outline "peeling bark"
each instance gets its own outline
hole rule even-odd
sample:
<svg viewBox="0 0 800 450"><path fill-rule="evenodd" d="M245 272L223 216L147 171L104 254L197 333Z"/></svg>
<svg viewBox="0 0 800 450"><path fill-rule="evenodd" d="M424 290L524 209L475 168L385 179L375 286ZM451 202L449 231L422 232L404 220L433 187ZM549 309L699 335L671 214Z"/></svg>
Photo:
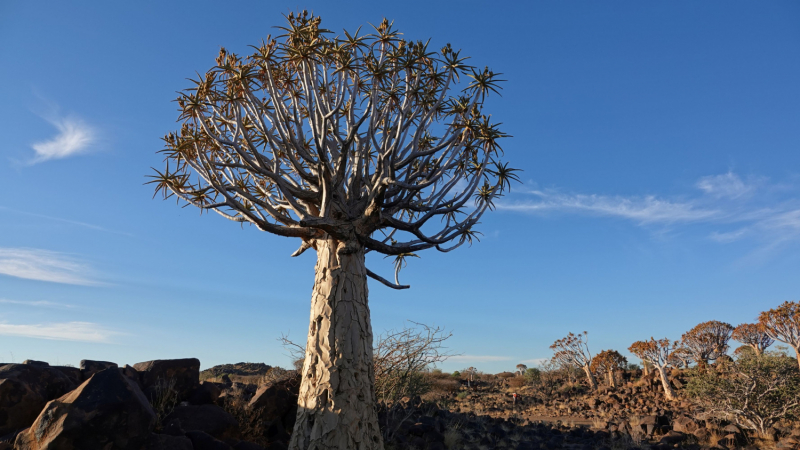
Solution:
<svg viewBox="0 0 800 450"><path fill-rule="evenodd" d="M312 295L310 325L298 402L297 418L289 446L289 450L383 450L383 442L378 423L374 390L373 344L367 288L364 249L357 245L329 239L316 241L316 249L318 254L315 282Z"/></svg>

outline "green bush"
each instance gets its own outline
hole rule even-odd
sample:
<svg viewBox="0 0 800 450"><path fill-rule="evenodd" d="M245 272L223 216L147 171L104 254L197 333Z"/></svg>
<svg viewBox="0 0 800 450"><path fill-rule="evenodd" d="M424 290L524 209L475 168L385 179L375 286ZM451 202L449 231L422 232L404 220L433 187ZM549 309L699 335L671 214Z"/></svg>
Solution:
<svg viewBox="0 0 800 450"><path fill-rule="evenodd" d="M763 436L772 425L783 419L796 419L800 411L800 372L795 359L775 352L769 352L759 357L749 354L744 354L735 360L723 361L703 369L695 368L690 371L691 378L687 386L687 393L704 404L709 411L726 418L733 418L740 426L758 430Z"/></svg>

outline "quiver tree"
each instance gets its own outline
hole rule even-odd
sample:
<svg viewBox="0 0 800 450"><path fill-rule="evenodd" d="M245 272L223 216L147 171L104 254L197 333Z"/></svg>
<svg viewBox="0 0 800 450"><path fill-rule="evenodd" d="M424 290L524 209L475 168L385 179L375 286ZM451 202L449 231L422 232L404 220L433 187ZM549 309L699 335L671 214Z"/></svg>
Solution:
<svg viewBox="0 0 800 450"><path fill-rule="evenodd" d="M527 370L528 368L525 364L521 364L521 363L516 366L516 371L519 376L523 376Z"/></svg>
<svg viewBox="0 0 800 450"><path fill-rule="evenodd" d="M652 364L659 374L666 398L671 401L676 398L675 393L667 378L666 369L670 364L670 355L677 345L666 338L659 340L652 338L648 341L638 341L632 344L628 350L646 363Z"/></svg>
<svg viewBox="0 0 800 450"><path fill-rule="evenodd" d="M753 324L745 323L737 326L732 333L732 339L748 346L752 348L757 356L761 356L767 348L774 343L774 339L764 330L764 326L761 324Z"/></svg>
<svg viewBox="0 0 800 450"><path fill-rule="evenodd" d="M588 347L588 332L585 331L576 335L570 332L567 337L561 339L554 342L550 347L555 353L553 357L553 361L565 367L573 367L581 369L585 372L590 388L594 389L597 385L595 378L590 367L592 357Z"/></svg>
<svg viewBox="0 0 800 450"><path fill-rule="evenodd" d="M800 364L800 303L787 301L777 308L760 313L759 318L759 323L770 338L783 342L791 346L795 351L799 366Z"/></svg>
<svg viewBox="0 0 800 450"><path fill-rule="evenodd" d="M311 248L317 253L309 332L291 449L383 449L377 419L373 384L372 339L366 279L370 277L390 287L402 289L397 276L406 259L430 247L446 253L476 238L478 221L516 177L513 170L498 160L503 133L484 110L484 99L498 89L498 74L487 69L475 72L449 44L436 53L425 42L408 42L385 20L368 35L346 33L341 38L320 27L320 18L306 13L290 14L283 35L260 43L248 57L221 49L215 66L179 95L181 130L165 136L166 169L152 176L158 193L174 195L188 204L270 233L301 240L294 257ZM394 283L364 267L368 251L396 258Z"/></svg>
<svg viewBox="0 0 800 450"><path fill-rule="evenodd" d="M688 348L678 345L670 354L670 365L680 368L689 368L690 364L694 361L692 352Z"/></svg>
<svg viewBox="0 0 800 450"><path fill-rule="evenodd" d="M614 375L617 370L624 370L627 366L627 359L618 352L614 350L604 350L593 357L590 366L591 371L594 373L607 375L610 387L616 387L615 377Z"/></svg>
<svg viewBox="0 0 800 450"><path fill-rule="evenodd" d="M703 366L707 365L709 361L714 361L727 352L728 348L728 341L730 340L733 328L730 324L717 321L707 321L699 324L686 333L682 334L681 346L686 348L691 354L694 360L698 365Z"/></svg>

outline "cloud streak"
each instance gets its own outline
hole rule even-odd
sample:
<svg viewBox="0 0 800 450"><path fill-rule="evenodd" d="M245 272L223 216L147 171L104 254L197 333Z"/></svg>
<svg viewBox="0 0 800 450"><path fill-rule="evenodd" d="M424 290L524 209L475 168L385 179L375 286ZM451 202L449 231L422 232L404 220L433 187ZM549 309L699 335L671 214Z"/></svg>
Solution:
<svg viewBox="0 0 800 450"><path fill-rule="evenodd" d="M85 264L61 253L38 249L20 248L0 248L0 274L13 277L33 280L78 285L95 285L102 284L90 278L91 269Z"/></svg>
<svg viewBox="0 0 800 450"><path fill-rule="evenodd" d="M73 305L59 303L47 301L25 301L6 299L0 298L0 304L8 304L25 306L36 307L41 307L61 309L65 309L74 308Z"/></svg>
<svg viewBox="0 0 800 450"><path fill-rule="evenodd" d="M86 322L66 322L62 323L38 324L18 324L0 323L0 335L32 338L52 340L59 340L98 343L109 343L112 336L120 334L116 332L105 329L94 323Z"/></svg>
<svg viewBox="0 0 800 450"><path fill-rule="evenodd" d="M745 182L737 173L729 172L722 174L701 177L693 186L698 190L681 196L615 196L596 194L566 193L557 189L537 189L522 191L526 198L515 195L516 200L497 202L497 209L501 210L534 214L562 213L626 219L640 226L655 226L672 227L694 225L714 226L719 229L707 231L707 239L723 244L735 242L748 238L761 241L767 249L775 249L792 242L800 241L800 204L797 200L797 188L785 185L769 185L766 178L750 176ZM784 195L782 200L775 194Z"/></svg>
<svg viewBox="0 0 800 450"><path fill-rule="evenodd" d="M47 120L57 129L58 134L48 140L37 142L31 145L35 153L34 157L29 164L35 164L56 159L61 159L88 152L93 144L97 142L97 135L96 131L82 120L75 117L60 117Z"/></svg>
<svg viewBox="0 0 800 450"><path fill-rule="evenodd" d="M512 357L495 355L456 355L448 358L448 362L465 362L463 363L484 362L507 361L514 359Z"/></svg>
<svg viewBox="0 0 800 450"><path fill-rule="evenodd" d="M498 209L511 211L539 213L554 211L585 213L601 216L619 217L635 221L641 224L689 222L705 221L722 216L722 212L717 209L700 207L691 202L672 201L660 199L654 196L632 197L577 194L564 194L551 190L534 190L527 193L536 196L538 200L496 204Z"/></svg>

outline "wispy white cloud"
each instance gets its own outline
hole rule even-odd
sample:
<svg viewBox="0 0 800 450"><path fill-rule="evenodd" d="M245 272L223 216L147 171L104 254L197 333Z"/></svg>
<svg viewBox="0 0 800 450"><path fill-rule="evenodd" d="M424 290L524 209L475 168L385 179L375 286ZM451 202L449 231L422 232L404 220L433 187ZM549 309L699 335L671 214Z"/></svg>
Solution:
<svg viewBox="0 0 800 450"><path fill-rule="evenodd" d="M22 248L0 248L0 274L19 278L59 283L79 285L96 285L100 283L92 278L92 271L88 265L62 253L38 249Z"/></svg>
<svg viewBox="0 0 800 450"><path fill-rule="evenodd" d="M692 202L683 202L660 199L654 196L633 197L575 194L565 194L552 190L533 190L527 192L538 198L533 201L503 202L497 204L497 209L525 212L540 212L557 211L586 213L603 216L615 216L635 221L642 224L661 223L692 222L708 220L720 216L722 212L717 209L700 207Z"/></svg>
<svg viewBox="0 0 800 450"><path fill-rule="evenodd" d="M719 229L706 231L708 238L719 243L732 243L746 238L760 241L763 250L773 251L800 240L800 203L797 199L797 186L783 184L770 184L765 177L748 176L745 180L733 171L722 174L701 177L694 185L700 192L695 191L679 196L631 196L572 193L566 193L558 189L543 189L519 190L526 198L517 194L497 204L497 209L537 214L562 213L621 218L646 227L661 226L662 230L691 225L712 226Z"/></svg>
<svg viewBox="0 0 800 450"><path fill-rule="evenodd" d="M56 129L59 133L47 140L34 143L31 146L35 152L35 156L29 163L34 164L54 159L60 159L88 152L97 141L97 134L96 130L77 117L69 116L67 117L56 117L47 119Z"/></svg>
<svg viewBox="0 0 800 450"><path fill-rule="evenodd" d="M105 343L110 342L110 338L121 333L108 330L94 323L86 322L67 322L63 323L35 324L18 324L0 323L0 335L24 337L54 340L61 340L100 343Z"/></svg>
<svg viewBox="0 0 800 450"><path fill-rule="evenodd" d="M0 298L0 304L9 304L25 306L36 307L54 308L61 309L66 309L73 308L73 305L59 303L55 302L45 301L26 301L6 299Z"/></svg>
<svg viewBox="0 0 800 450"><path fill-rule="evenodd" d="M7 211L16 214L45 219L51 221L69 224L78 226L98 231L129 236L133 236L132 234L124 232L112 230L94 224L57 217L51 216L19 210L2 206L0 206L0 211Z"/></svg>
<svg viewBox="0 0 800 450"><path fill-rule="evenodd" d="M476 363L481 362L489 362L504 361L508 361L513 359L512 357L495 355L469 355L465 354L463 355L456 355L448 358L448 362Z"/></svg>
<svg viewBox="0 0 800 450"><path fill-rule="evenodd" d="M709 195L720 198L738 198L752 193L755 189L755 184L747 184L736 174L730 171L724 174L707 176L703 177L697 182L696 187Z"/></svg>
<svg viewBox="0 0 800 450"><path fill-rule="evenodd" d="M551 359L547 358L536 358L532 359L523 360L520 362L527 365L536 366L546 363Z"/></svg>

